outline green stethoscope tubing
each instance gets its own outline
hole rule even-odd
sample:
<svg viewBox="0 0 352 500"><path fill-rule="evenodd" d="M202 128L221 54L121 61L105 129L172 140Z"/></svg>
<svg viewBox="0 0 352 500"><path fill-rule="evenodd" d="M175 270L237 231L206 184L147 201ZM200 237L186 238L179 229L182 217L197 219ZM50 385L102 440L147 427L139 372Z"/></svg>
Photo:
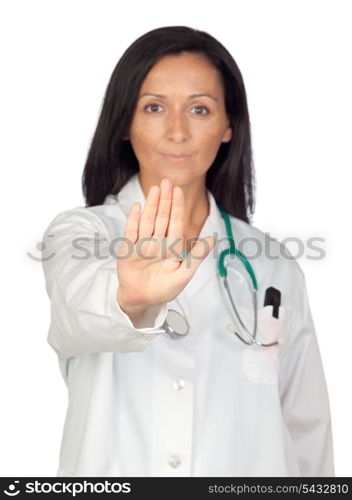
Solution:
<svg viewBox="0 0 352 500"><path fill-rule="evenodd" d="M256 339L258 319L257 294L258 286L254 270L247 259L236 247L233 235L229 215L222 207L219 207L220 211L225 223L226 231L229 242L229 248L222 251L219 257L218 264L219 273L222 280L230 301L233 310L244 332L247 336L248 340L245 339L235 331L233 333L243 342L248 345L256 344L262 347L269 347L279 343L276 341L269 343L262 343ZM224 263L226 256L231 254L234 255L240 259L251 279L253 287L251 291L254 315L254 322L253 333L248 329L242 320L238 312L232 297L231 291L227 279L227 271Z"/></svg>
<svg viewBox="0 0 352 500"><path fill-rule="evenodd" d="M229 243L229 248L222 251L219 257L218 264L219 274L229 298L231 305L236 317L249 340L246 340L235 331L233 333L243 342L248 345L259 342L256 340L257 324L257 281L252 267L244 255L236 248L229 217L227 212L221 207L219 207L222 216L224 220L227 236ZM227 255L234 255L239 258L250 276L253 285L252 296L254 315L254 325L253 332L250 332L242 320L234 302L227 279L227 271L224 262Z"/></svg>
<svg viewBox="0 0 352 500"><path fill-rule="evenodd" d="M219 272L221 277L227 277L227 271L224 265L224 260L227 255L230 254L236 255L242 262L250 276L253 284L253 288L257 291L258 289L256 277L252 267L246 257L236 248L229 217L227 213L224 209L220 207L220 211L224 219L227 235L229 242L229 248L220 253L218 264Z"/></svg>

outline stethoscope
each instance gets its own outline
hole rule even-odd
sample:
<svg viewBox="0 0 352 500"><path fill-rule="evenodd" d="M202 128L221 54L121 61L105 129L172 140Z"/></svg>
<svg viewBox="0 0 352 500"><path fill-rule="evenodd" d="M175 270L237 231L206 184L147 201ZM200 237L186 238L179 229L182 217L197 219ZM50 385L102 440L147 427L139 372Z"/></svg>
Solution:
<svg viewBox="0 0 352 500"><path fill-rule="evenodd" d="M258 287L256 277L252 267L246 257L236 248L230 221L229 216L223 208L219 207L222 216L224 220L228 241L229 239L229 247L221 252L218 261L218 266L219 274L225 289L228 295L230 303L237 319L243 330L242 334L246 335L246 339L236 331L232 331L241 341L248 345L256 344L257 346L268 347L278 344L280 342L276 341L269 343L263 343L256 339L258 318L257 295ZM229 255L233 255L237 257L245 268L251 279L252 286L250 290L252 301L254 317L254 326L252 332L246 327L239 314L233 299L227 279L227 270L225 264L225 258ZM173 309L169 309L165 320L161 328L160 332L165 333L169 338L176 339L182 338L188 334L190 329L189 324L185 317L180 313Z"/></svg>

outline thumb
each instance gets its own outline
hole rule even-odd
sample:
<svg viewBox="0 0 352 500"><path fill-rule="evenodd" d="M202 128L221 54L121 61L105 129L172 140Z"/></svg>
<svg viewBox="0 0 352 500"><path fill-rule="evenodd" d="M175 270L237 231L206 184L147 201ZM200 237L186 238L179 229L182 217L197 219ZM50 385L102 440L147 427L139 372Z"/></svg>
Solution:
<svg viewBox="0 0 352 500"><path fill-rule="evenodd" d="M183 261L179 269L187 274L191 277L195 272L198 267L208 255L215 245L217 241L215 237L209 236L201 239L196 242L192 249Z"/></svg>

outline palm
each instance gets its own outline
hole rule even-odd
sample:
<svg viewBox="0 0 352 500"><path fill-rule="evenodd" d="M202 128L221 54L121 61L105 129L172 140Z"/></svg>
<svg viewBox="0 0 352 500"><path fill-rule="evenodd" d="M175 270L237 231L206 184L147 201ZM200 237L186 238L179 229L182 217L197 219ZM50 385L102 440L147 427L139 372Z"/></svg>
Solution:
<svg viewBox="0 0 352 500"><path fill-rule="evenodd" d="M148 296L150 303L159 303L172 300L178 293L181 286L187 284L182 282L180 273L177 272L180 266L180 262L174 258L157 258L151 261L141 258L137 256L133 256L127 261L120 262L118 266L118 273L119 283L129 290L129 301L143 302Z"/></svg>

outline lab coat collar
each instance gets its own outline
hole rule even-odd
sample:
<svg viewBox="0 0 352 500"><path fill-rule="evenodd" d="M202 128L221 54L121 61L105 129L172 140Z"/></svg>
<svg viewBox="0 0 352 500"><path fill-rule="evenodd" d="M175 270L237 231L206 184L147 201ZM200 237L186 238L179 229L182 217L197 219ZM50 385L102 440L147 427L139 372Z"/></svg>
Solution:
<svg viewBox="0 0 352 500"><path fill-rule="evenodd" d="M211 251L199 266L194 275L183 290L187 297L189 298L202 288L208 281L218 274L218 257L221 251L228 247L224 222L214 197L211 192L207 189L207 194L210 208L208 217L205 221L198 237L200 239L209 236L214 236L217 240L217 242ZM116 196L118 202L120 207L127 217L134 202L140 202L143 209L145 201L145 197L140 184L138 173L135 173L128 181Z"/></svg>

